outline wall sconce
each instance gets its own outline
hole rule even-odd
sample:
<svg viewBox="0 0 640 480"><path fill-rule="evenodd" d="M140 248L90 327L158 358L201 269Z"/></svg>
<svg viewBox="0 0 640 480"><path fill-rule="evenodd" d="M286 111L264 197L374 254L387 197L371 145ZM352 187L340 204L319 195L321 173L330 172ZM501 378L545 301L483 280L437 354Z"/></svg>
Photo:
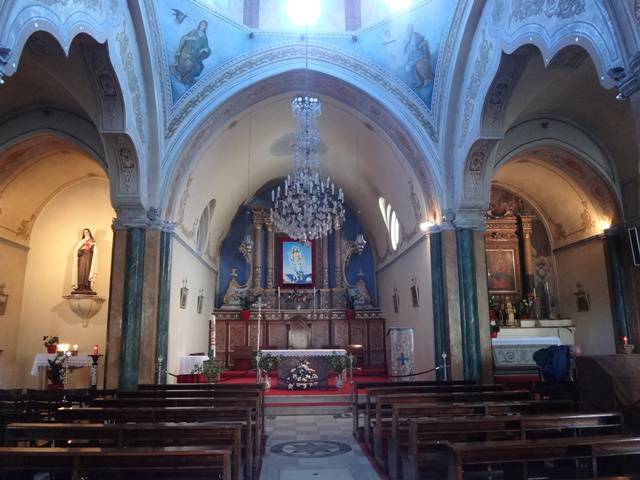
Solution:
<svg viewBox="0 0 640 480"><path fill-rule="evenodd" d="M6 308L9 295L4 292L5 288L5 284L1 284L0 287L0 316L5 315L6 313Z"/></svg>

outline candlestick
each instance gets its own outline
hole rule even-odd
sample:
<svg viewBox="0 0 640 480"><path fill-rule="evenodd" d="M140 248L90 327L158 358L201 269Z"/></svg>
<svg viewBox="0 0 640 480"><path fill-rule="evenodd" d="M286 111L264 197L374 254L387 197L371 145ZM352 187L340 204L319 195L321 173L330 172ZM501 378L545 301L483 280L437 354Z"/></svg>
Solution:
<svg viewBox="0 0 640 480"><path fill-rule="evenodd" d="M280 302L280 298L281 292L280 287L279 285L277 289L278 301L278 312L280 313L281 306Z"/></svg>
<svg viewBox="0 0 640 480"><path fill-rule="evenodd" d="M624 346L628 345L628 338L627 336L623 336L623 345L626 345Z"/></svg>
<svg viewBox="0 0 640 480"><path fill-rule="evenodd" d="M97 344L95 344L93 348L93 353L94 355L98 355L99 353L99 345Z"/></svg>

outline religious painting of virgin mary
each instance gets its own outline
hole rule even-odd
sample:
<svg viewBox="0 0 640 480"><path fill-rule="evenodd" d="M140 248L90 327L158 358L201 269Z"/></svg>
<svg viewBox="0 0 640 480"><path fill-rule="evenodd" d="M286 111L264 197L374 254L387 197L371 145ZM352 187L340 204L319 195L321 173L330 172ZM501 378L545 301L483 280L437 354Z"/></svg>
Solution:
<svg viewBox="0 0 640 480"><path fill-rule="evenodd" d="M513 249L486 249L486 255L488 282L488 289L490 293L513 293L517 292L515 264L515 253Z"/></svg>
<svg viewBox="0 0 640 480"><path fill-rule="evenodd" d="M280 287L314 287L314 276L315 244L313 241L306 243L283 237L279 239L279 270L280 274L279 283Z"/></svg>

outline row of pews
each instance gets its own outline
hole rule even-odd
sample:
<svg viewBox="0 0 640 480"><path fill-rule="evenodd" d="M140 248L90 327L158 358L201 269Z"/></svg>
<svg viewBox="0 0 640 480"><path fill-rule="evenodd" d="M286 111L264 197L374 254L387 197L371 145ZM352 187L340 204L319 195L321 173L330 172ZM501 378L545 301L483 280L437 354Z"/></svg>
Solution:
<svg viewBox="0 0 640 480"><path fill-rule="evenodd" d="M35 473L46 473L57 479L105 478L140 479L152 478L181 479L199 478L233 480L258 480L265 443L264 412L264 388L262 384L238 385L216 384L176 384L172 385L140 385L136 391L106 390L72 390L53 392L30 390L0 390L0 479L32 478Z"/></svg>
<svg viewBox="0 0 640 480"><path fill-rule="evenodd" d="M458 480L473 478L495 479L566 478L605 478L621 480L640 479L640 437L625 433L624 416L619 412L578 413L573 400L543 398L529 389L509 388L502 385L480 385L465 381L439 382L422 381L418 382L355 382L352 399L353 433L391 480L443 479Z"/></svg>

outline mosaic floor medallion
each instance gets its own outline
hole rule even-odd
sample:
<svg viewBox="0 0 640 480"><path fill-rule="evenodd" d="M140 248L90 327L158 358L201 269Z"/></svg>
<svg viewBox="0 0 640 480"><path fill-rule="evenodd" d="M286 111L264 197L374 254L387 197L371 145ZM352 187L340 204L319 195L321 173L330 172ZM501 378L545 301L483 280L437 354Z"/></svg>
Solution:
<svg viewBox="0 0 640 480"><path fill-rule="evenodd" d="M300 458L322 458L341 455L351 451L351 447L344 443L332 441L318 440L310 440L308 441L302 441L286 442L275 445L271 448L271 452L278 455Z"/></svg>

